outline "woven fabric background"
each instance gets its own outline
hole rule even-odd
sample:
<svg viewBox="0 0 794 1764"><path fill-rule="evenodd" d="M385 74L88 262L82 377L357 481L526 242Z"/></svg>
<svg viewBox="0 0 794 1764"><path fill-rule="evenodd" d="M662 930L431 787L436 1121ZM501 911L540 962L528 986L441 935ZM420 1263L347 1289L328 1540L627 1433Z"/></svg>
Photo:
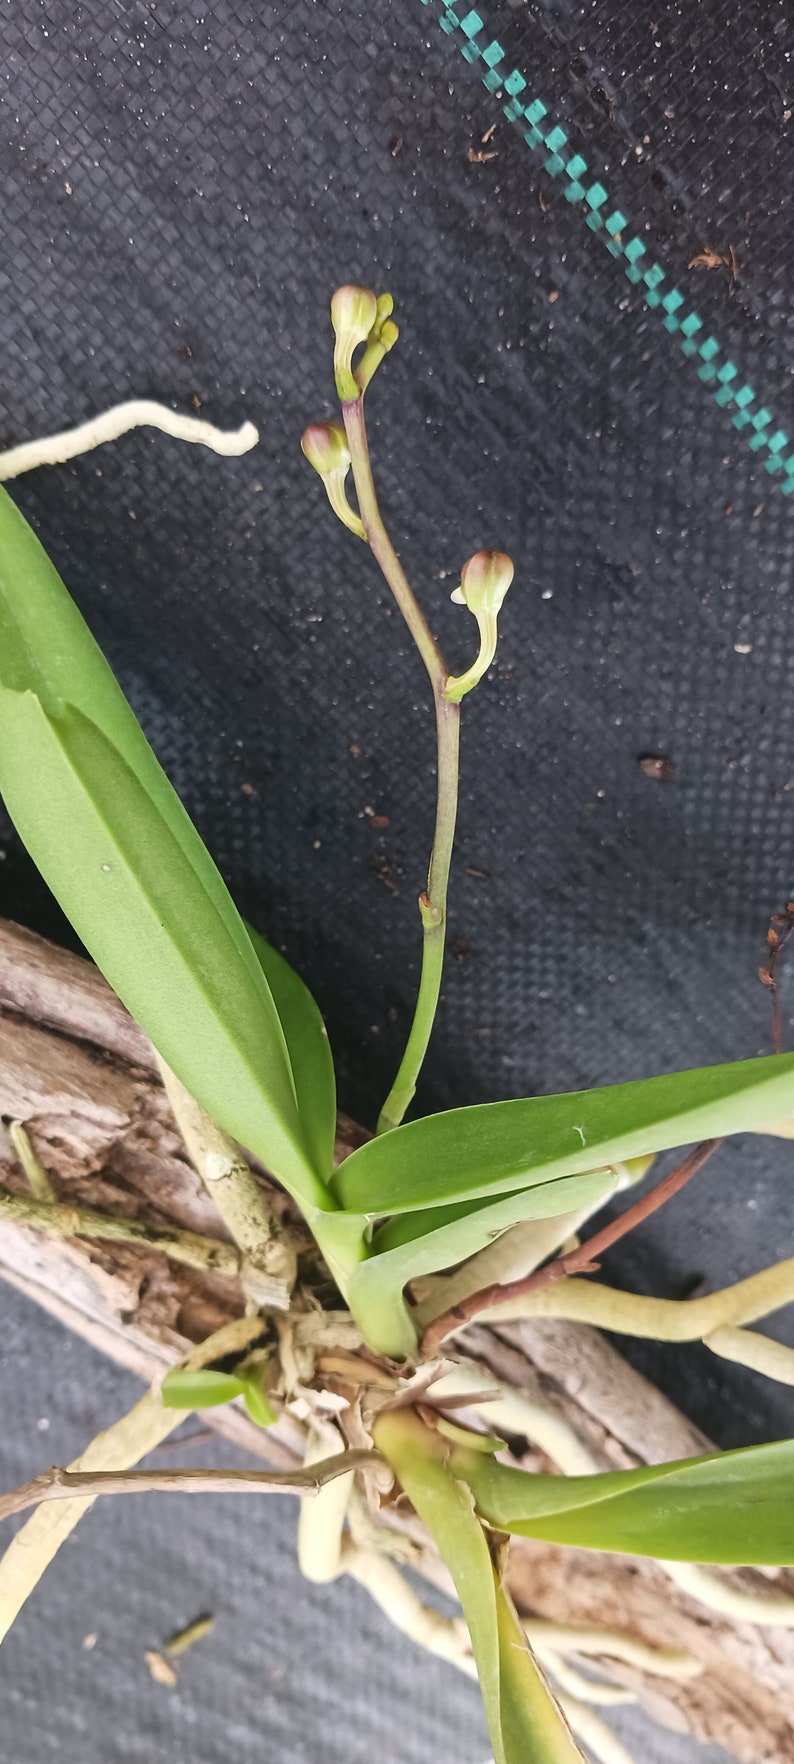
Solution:
<svg viewBox="0 0 794 1764"><path fill-rule="evenodd" d="M235 462L146 433L17 483L14 494L56 559L241 906L312 983L326 1015L339 1069L341 1106L371 1123L393 1074L410 1019L418 972L418 911L433 822L433 735L424 675L370 558L335 522L297 447L303 426L333 412L328 299L335 284L355 280L393 291L401 339L368 393L371 441L382 503L408 572L454 666L472 655L471 622L448 601L463 559L484 544L508 549L517 563L495 669L464 710L462 809L451 896L451 955L439 1021L417 1103L423 1109L607 1082L770 1049L769 1005L756 978L768 917L794 888L792 529L794 506L765 443L754 452L677 336L591 226L560 175L505 117L499 69L518 69L642 242L693 308L785 433L794 422L790 278L793 100L786 1L510 0L481 9L479 34L465 35L466 5L352 0L74 5L5 0L1 20L0 445L60 428L129 395L155 396L221 423L257 422L261 446ZM765 1141L728 1147L672 1207L608 1259L611 1277L668 1296L737 1278L792 1249L789 1148ZM774 1437L791 1427L790 1397L701 1353L624 1346L722 1444ZM67 941L71 935L4 822L0 910ZM461 51L497 38L505 56L485 86L488 64ZM638 760L650 752L675 761L671 781L648 778ZM59 1731L52 1731L19 1757L40 1764ZM428 1736L407 1740L400 1761L427 1754Z"/></svg>

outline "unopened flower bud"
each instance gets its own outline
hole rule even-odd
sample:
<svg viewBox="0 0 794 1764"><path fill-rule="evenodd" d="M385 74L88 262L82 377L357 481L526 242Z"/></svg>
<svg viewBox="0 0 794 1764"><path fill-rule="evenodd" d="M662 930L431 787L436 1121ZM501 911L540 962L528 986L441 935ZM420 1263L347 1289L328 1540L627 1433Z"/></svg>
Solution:
<svg viewBox="0 0 794 1764"><path fill-rule="evenodd" d="M336 338L334 357L334 370L338 395L343 403L359 398L360 388L353 374L352 359L357 346L367 341L378 320L378 304L375 294L370 290L353 286L344 286L336 291L331 301L331 319Z"/></svg>
<svg viewBox="0 0 794 1764"><path fill-rule="evenodd" d="M474 614L487 611L497 614L514 577L514 566L510 557L504 553L493 551L481 551L468 560L462 569L460 586L454 591L451 597L454 602L467 605Z"/></svg>
<svg viewBox="0 0 794 1764"><path fill-rule="evenodd" d="M340 423L326 422L311 425L305 430L301 439L301 448L308 461L322 477L339 470L346 472L350 468L351 459L344 427Z"/></svg>
<svg viewBox="0 0 794 1764"><path fill-rule="evenodd" d="M468 560L461 573L461 583L451 596L453 601L467 606L477 620L480 638L480 649L476 661L464 675L447 679L445 695L448 700L459 702L465 694L473 688L491 665L496 651L498 613L515 574L512 560L504 553L493 551L481 551Z"/></svg>
<svg viewBox="0 0 794 1764"><path fill-rule="evenodd" d="M389 318L385 318L382 322L378 321L370 336L367 348L361 361L355 372L356 381L362 394L366 389L374 373L384 357L396 343L399 335L398 326ZM389 310L391 310L391 296L384 296L390 303Z"/></svg>
<svg viewBox="0 0 794 1764"><path fill-rule="evenodd" d="M347 501L345 482L352 461L344 429L342 424L327 422L308 426L301 439L301 448L308 461L321 477L334 512L347 528L360 537L365 538L364 528L360 518Z"/></svg>

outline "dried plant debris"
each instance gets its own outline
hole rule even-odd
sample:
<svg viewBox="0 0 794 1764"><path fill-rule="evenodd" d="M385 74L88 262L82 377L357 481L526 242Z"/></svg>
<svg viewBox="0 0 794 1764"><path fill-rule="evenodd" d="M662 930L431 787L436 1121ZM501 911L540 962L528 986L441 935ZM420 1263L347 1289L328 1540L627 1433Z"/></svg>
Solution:
<svg viewBox="0 0 794 1764"><path fill-rule="evenodd" d="M145 1650L144 1657L152 1678L156 1683L171 1689L177 1685L177 1673L175 1669L163 1655L158 1650Z"/></svg>
<svg viewBox="0 0 794 1764"><path fill-rule="evenodd" d="M484 164L498 157L498 150L485 151L492 140L495 132L496 125L494 122L481 137L479 146L469 148L467 156L470 163L475 164Z"/></svg>
<svg viewBox="0 0 794 1764"><path fill-rule="evenodd" d="M197 1643L213 1632L216 1624L216 1618L211 1613L202 1613L190 1623L173 1634L164 1644L164 1653L172 1659L181 1657Z"/></svg>
<svg viewBox="0 0 794 1764"><path fill-rule="evenodd" d="M725 269L729 271L734 282L738 280L740 266L734 246L729 244L725 250L719 250L709 247L704 247L689 261L688 269Z"/></svg>
<svg viewBox="0 0 794 1764"><path fill-rule="evenodd" d="M676 776L676 763L669 755L665 754L645 752L638 755L638 765L644 776L662 781L669 782Z"/></svg>

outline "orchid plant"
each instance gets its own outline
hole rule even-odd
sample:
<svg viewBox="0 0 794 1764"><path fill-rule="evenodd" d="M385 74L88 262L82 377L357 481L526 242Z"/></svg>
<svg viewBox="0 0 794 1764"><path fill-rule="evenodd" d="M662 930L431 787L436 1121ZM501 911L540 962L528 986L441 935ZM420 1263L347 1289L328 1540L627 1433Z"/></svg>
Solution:
<svg viewBox="0 0 794 1764"><path fill-rule="evenodd" d="M428 677L437 730L437 815L427 883L418 899L423 958L416 1008L402 1059L372 1136L335 1168L336 1091L331 1046L310 990L259 932L244 922L55 567L8 494L0 489L0 789L23 842L91 955L153 1044L185 1144L237 1247L247 1315L199 1349L71 1471L52 1471L0 1501L0 1515L62 1499L67 1531L76 1520L75 1498L145 1487L212 1487L218 1473L140 1472L131 1466L191 1408L242 1399L259 1426L271 1426L291 1392L282 1352L284 1314L305 1322L308 1294L334 1280L337 1298L315 1319L314 1342L345 1342L347 1378L356 1381L359 1434L310 1412L303 1471L238 1473L241 1486L292 1489L300 1496L299 1559L311 1580L357 1573L388 1609L394 1566L377 1514L398 1500L409 1501L448 1564L466 1622L448 1656L478 1672L496 1764L571 1764L581 1759L574 1703L550 1685L505 1587L509 1535L698 1564L794 1563L794 1440L618 1473L555 1476L515 1468L498 1428L510 1429L505 1393L472 1385L456 1341L468 1322L539 1315L580 1316L624 1332L706 1340L714 1351L794 1383L794 1353L746 1327L794 1296L794 1263L783 1263L724 1293L680 1305L632 1298L591 1280L602 1251L690 1179L729 1133L786 1131L794 1112L794 1055L784 1053L602 1088L467 1107L406 1121L431 1036L441 983L458 787L459 729L464 700L489 671L514 564L499 550L480 551L463 564L454 597L477 621L478 653L461 675L449 670L379 513L365 426L365 393L398 336L390 296L348 286L333 295L334 369L341 419L307 427L301 444L341 522L368 548L394 594ZM0 1563L0 1627L6 1628L54 1551L35 1529L38 1512L27 1523L28 1567L20 1593L18 1538ZM645 1176L657 1153L689 1148L674 1169L611 1225L581 1243L578 1235L595 1209ZM28 1206L56 1226L57 1205L20 1126L15 1143L35 1196ZM255 1158L288 1195L310 1236L284 1222L251 1170ZM208 1258L205 1240L171 1233L164 1253ZM362 1568L361 1514L380 1543L380 1568ZM101 1236L99 1215L74 1218L70 1229ZM317 1357L304 1387L323 1386Z"/></svg>

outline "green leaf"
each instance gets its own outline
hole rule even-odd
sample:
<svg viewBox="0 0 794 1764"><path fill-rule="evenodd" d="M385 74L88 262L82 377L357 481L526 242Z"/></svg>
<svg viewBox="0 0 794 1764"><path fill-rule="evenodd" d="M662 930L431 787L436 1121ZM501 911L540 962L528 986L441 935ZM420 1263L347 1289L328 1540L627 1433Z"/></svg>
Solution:
<svg viewBox="0 0 794 1764"><path fill-rule="evenodd" d="M469 1489L449 1472L445 1461L448 1449L445 1441L430 1433L411 1410L380 1413L373 1430L374 1441L390 1462L415 1509L434 1538L455 1583L470 1635L496 1764L566 1764L583 1764L582 1757L531 1653L510 1602L500 1582L482 1527L475 1515Z"/></svg>
<svg viewBox="0 0 794 1764"><path fill-rule="evenodd" d="M495 1599L499 1644L501 1734L506 1764L584 1764L584 1758L550 1689L541 1668L530 1648L509 1595L494 1570Z"/></svg>
<svg viewBox="0 0 794 1764"><path fill-rule="evenodd" d="M98 647L34 535L5 493L0 490L0 785L12 818L41 872L102 971L169 1064L215 1120L270 1165L302 1204L329 1206L329 1197L304 1138L286 1041L266 976L219 874L150 748Z"/></svg>
<svg viewBox="0 0 794 1764"><path fill-rule="evenodd" d="M342 1165L334 1181L343 1208L371 1218L511 1191L555 1178L693 1143L701 1139L751 1130L794 1113L794 1053L710 1067L586 1091L461 1108L405 1124L357 1149Z"/></svg>
<svg viewBox="0 0 794 1764"><path fill-rule="evenodd" d="M246 1408L251 1419L258 1425L264 1428L272 1426L277 1418L268 1398L265 1387L266 1366L259 1365L249 1371L243 1367L240 1372L240 1381Z"/></svg>
<svg viewBox="0 0 794 1764"><path fill-rule="evenodd" d="M347 1301L371 1349L399 1359L416 1351L416 1333L402 1295L407 1281L456 1265L481 1249L515 1225L531 1219L556 1216L577 1207L605 1201L615 1190L617 1179L612 1171L598 1171L531 1187L517 1194L401 1215L375 1233L369 1257L358 1264L349 1279L346 1291Z"/></svg>
<svg viewBox="0 0 794 1764"><path fill-rule="evenodd" d="M310 991L287 961L251 926L247 925L248 934L273 998L285 1038L293 1074L300 1117L316 1170L330 1180L333 1168L337 1113L335 1074L329 1039L321 1013Z"/></svg>
<svg viewBox="0 0 794 1764"><path fill-rule="evenodd" d="M451 1448L451 1469L470 1484L479 1515L498 1530L582 1548L701 1563L784 1566L794 1563L794 1439L629 1471L570 1477L528 1474L494 1462L467 1448Z"/></svg>
<svg viewBox="0 0 794 1764"><path fill-rule="evenodd" d="M254 973L257 965L244 926L221 877L182 804L155 757L104 656L42 546L6 491L0 486L0 686L21 692L30 691L39 697L45 710L57 712L62 703L71 703L103 731L142 782L185 851L226 924L244 961Z"/></svg>
<svg viewBox="0 0 794 1764"><path fill-rule="evenodd" d="M162 1402L166 1408L188 1410L209 1408L221 1405L245 1394L244 1382L240 1377L211 1369L192 1370L175 1368L166 1374L161 1387Z"/></svg>
<svg viewBox="0 0 794 1764"><path fill-rule="evenodd" d="M258 1426L269 1427L275 1422L276 1416L268 1400L264 1386L265 1367L259 1363L250 1368L242 1367L238 1373L231 1374L213 1369L190 1370L178 1366L167 1373L161 1387L162 1402L166 1408L189 1410L219 1406L242 1396L249 1415Z"/></svg>

